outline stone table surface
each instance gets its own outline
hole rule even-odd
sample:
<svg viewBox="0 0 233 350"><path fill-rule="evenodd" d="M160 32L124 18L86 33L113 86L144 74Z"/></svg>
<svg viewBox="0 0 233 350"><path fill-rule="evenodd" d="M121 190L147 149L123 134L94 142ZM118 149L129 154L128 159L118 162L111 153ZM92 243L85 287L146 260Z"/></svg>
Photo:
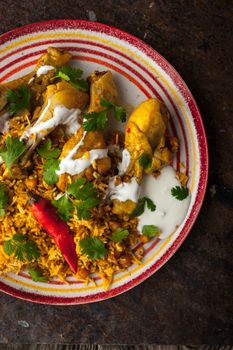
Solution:
<svg viewBox="0 0 233 350"><path fill-rule="evenodd" d="M4 294L0 294L0 343L12 342L17 343L74 343L129 344L143 343L172 344L184 343L195 344L229 344L233 342L232 319L232 249L233 215L232 205L233 195L233 87L232 82L233 60L233 45L232 38L233 30L232 1L224 0L177 0L173 1L113 0L62 0L58 1L52 0L0 0L0 33L30 23L47 19L66 18L95 20L127 31L144 40L170 61L186 82L196 99L202 114L208 140L210 159L210 169L208 189L201 212L190 234L182 246L166 265L161 268L154 276L132 290L111 300L88 305L63 307L34 304L13 298Z"/></svg>

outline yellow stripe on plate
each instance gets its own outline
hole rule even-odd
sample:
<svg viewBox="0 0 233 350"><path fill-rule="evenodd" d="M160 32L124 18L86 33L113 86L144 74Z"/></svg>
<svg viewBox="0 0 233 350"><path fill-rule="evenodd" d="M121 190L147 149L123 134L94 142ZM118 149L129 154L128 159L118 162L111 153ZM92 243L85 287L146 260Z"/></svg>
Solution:
<svg viewBox="0 0 233 350"><path fill-rule="evenodd" d="M7 275L3 278L14 283L31 289L44 291L51 292L74 293L84 291L93 290L104 287L102 282L100 285L89 286L77 288L71 289L73 288L63 288L53 287L55 288L44 287L37 285L33 285L29 283L19 280L16 279L8 275ZM154 260L155 257L158 256L163 249L171 239L173 235L171 235L151 257L144 262L134 268L133 270L129 271L122 276L118 277L119 278L114 279L114 283L119 282L126 278L130 274L134 273L141 269L149 263Z"/></svg>
<svg viewBox="0 0 233 350"><path fill-rule="evenodd" d="M191 180L190 191L192 192L194 187L194 183L195 179L197 155L196 154L193 130L190 123L188 115L181 100L174 89L172 88L170 84L150 63L139 56L129 49L125 48L125 47L94 35L90 35L86 34L69 32L70 33L57 32L53 34L40 34L28 37L24 39L19 40L13 43L8 45L4 48L0 49L0 53L2 54L23 44L28 44L32 41L54 38L74 38L74 37L87 39L92 40L106 44L107 46L114 47L127 54L148 67L154 72L165 85L174 97L178 105L183 112L186 124L190 133L192 147L193 159L192 177ZM5 278L10 281L14 283L28 288L51 292L74 293L83 291L94 290L103 287L103 283L97 286L90 286L82 287L74 289L54 288L44 287L16 280L16 279L10 276L6 276ZM137 272L149 263L154 260L172 239L173 235L171 235L151 257L144 262L137 266L129 272L113 280L115 283L123 280L130 274ZM41 44L43 45L43 41Z"/></svg>
<svg viewBox="0 0 233 350"><path fill-rule="evenodd" d="M127 53L130 57L134 57L137 60L143 63L153 71L160 79L172 93L184 115L185 121L188 127L190 133L191 139L193 158L193 164L191 181L190 188L190 192L192 192L194 188L194 184L196 177L195 178L196 168L197 157L196 155L194 139L193 134L193 130L187 113L180 98L170 84L149 62L145 60L140 56L139 56L132 51L120 45L94 35L78 33L68 32L70 33L59 32L54 33L46 34L40 34L28 37L25 39L20 40L13 43L0 50L0 54L26 43L27 45L31 41L42 40L40 39L60 38L75 37L79 38L90 39L99 42L104 43L108 46L117 48L121 51Z"/></svg>

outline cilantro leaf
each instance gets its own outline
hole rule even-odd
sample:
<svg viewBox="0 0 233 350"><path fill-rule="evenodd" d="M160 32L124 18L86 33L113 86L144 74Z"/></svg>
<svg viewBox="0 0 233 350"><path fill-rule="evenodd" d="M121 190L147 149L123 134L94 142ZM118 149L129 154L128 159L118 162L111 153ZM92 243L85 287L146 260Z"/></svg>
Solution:
<svg viewBox="0 0 233 350"><path fill-rule="evenodd" d="M77 216L81 219L86 219L90 218L91 214L90 209L96 207L99 203L98 192L91 182L89 182L84 178L79 178L73 183L68 186L67 190L67 194L73 195L76 199L80 201L81 202L76 203L75 205L77 212Z"/></svg>
<svg viewBox="0 0 233 350"><path fill-rule="evenodd" d="M157 226L153 225L144 225L142 229L143 236L144 235L150 237L152 237L157 236L159 232L159 228Z"/></svg>
<svg viewBox="0 0 233 350"><path fill-rule="evenodd" d="M127 229L119 228L115 230L112 235L112 240L115 242L120 242L124 239L128 237L129 233L129 231Z"/></svg>
<svg viewBox="0 0 233 350"><path fill-rule="evenodd" d="M98 193L97 189L94 186L91 182L89 182L84 178L79 178L81 179L77 179L75 182L68 186L67 193L68 193L74 196L76 199L81 200L85 200L91 197L97 197Z"/></svg>
<svg viewBox="0 0 233 350"><path fill-rule="evenodd" d="M124 122L126 121L126 112L124 108L118 105L113 102L110 101L103 97L102 98L101 96L100 101L101 106L107 107L113 110L115 119L119 121Z"/></svg>
<svg viewBox="0 0 233 350"><path fill-rule="evenodd" d="M69 185L67 189L67 193L73 195L77 200L79 192L83 187L85 183L86 185L87 180L84 178L80 178L76 180L71 184Z"/></svg>
<svg viewBox="0 0 233 350"><path fill-rule="evenodd" d="M6 254L10 256L14 253L16 258L21 261L29 260L30 261L39 257L39 252L37 246L35 242L31 240L28 240L26 236L18 233L17 233L13 235L13 237L9 240L4 242L3 247L4 250Z"/></svg>
<svg viewBox="0 0 233 350"><path fill-rule="evenodd" d="M83 71L79 69L74 68L69 66L62 66L57 69L57 73L56 77L58 77L62 78L67 81L72 81L77 79L81 77L83 73Z"/></svg>
<svg viewBox="0 0 233 350"><path fill-rule="evenodd" d="M99 200L100 199L92 197L94 198L89 198L84 201L81 202L76 204L76 206L78 218L86 219L90 218L91 215L90 210L91 209L95 207L99 204Z"/></svg>
<svg viewBox="0 0 233 350"><path fill-rule="evenodd" d="M78 218L81 219L87 220L88 219L92 216L91 215L90 211L86 209L84 204L82 203L84 202L79 202L81 203L76 204L77 214Z"/></svg>
<svg viewBox="0 0 233 350"><path fill-rule="evenodd" d="M50 139L47 139L41 147L37 149L37 151L40 156L45 159L53 159L58 157L60 153L60 150L58 148L52 149L52 144Z"/></svg>
<svg viewBox="0 0 233 350"><path fill-rule="evenodd" d="M153 201L149 198L147 197L143 197L146 201L147 206L149 210L154 211L156 210L156 206Z"/></svg>
<svg viewBox="0 0 233 350"><path fill-rule="evenodd" d="M136 207L130 215L132 217L137 217L143 214L145 205L145 200L142 198L141 197L138 201L138 203Z"/></svg>
<svg viewBox="0 0 233 350"><path fill-rule="evenodd" d="M64 194L63 196L56 200L53 200L52 203L54 206L58 208L58 213L61 218L66 221L68 221L72 216L73 206L68 197L67 194Z"/></svg>
<svg viewBox="0 0 233 350"><path fill-rule="evenodd" d="M5 209L6 208L8 201L8 197L4 189L4 185L0 182L0 217L4 216L5 212L4 208Z"/></svg>
<svg viewBox="0 0 233 350"><path fill-rule="evenodd" d="M87 81L83 79L79 79L79 80L69 82L77 89L83 91L87 91L88 89L88 85Z"/></svg>
<svg viewBox="0 0 233 350"><path fill-rule="evenodd" d="M23 247L22 245L18 245L17 247L16 245L15 256L18 260L22 261L26 260L24 258L24 254Z"/></svg>
<svg viewBox="0 0 233 350"><path fill-rule="evenodd" d="M57 75L54 77L56 78L58 77L63 79L69 82L76 88L83 91L87 91L88 89L88 85L87 81L83 79L78 79L82 76L83 72L82 70L78 69L68 66L61 66L63 67L59 67L57 71Z"/></svg>
<svg viewBox="0 0 233 350"><path fill-rule="evenodd" d="M28 272L32 278L33 281L38 282L47 282L48 280L48 278L42 275L44 274L40 273L42 272L38 270L33 268L30 268L28 271Z"/></svg>
<svg viewBox="0 0 233 350"><path fill-rule="evenodd" d="M89 237L84 239L79 242L80 247L83 253L83 254L87 255L90 259L94 260L98 259L102 259L106 256L107 252L107 250L102 240L97 237Z"/></svg>
<svg viewBox="0 0 233 350"><path fill-rule="evenodd" d="M13 235L12 240L15 242L22 242L26 240L26 236L18 233L17 233Z"/></svg>
<svg viewBox="0 0 233 350"><path fill-rule="evenodd" d="M101 96L100 101L101 106L105 107L107 108L99 112L93 112L84 114L84 121L83 126L85 131L89 131L102 130L108 125L108 112L113 109L115 119L119 121L125 122L126 120L126 113L124 108L102 97Z"/></svg>
<svg viewBox="0 0 233 350"><path fill-rule="evenodd" d="M24 258L25 258L30 261L32 261L35 257L35 259L39 257L40 255L37 246L35 242L31 240L29 240L23 245L24 253Z"/></svg>
<svg viewBox="0 0 233 350"><path fill-rule="evenodd" d="M122 122L126 122L126 113L125 109L121 106L119 106L115 105L114 109L114 113L115 119Z"/></svg>
<svg viewBox="0 0 233 350"><path fill-rule="evenodd" d="M103 97L101 97L100 100L100 105L106 107L110 107L110 108L114 107L115 104L112 102Z"/></svg>
<svg viewBox="0 0 233 350"><path fill-rule="evenodd" d="M30 101L31 95L30 90L25 86L23 85L18 88L19 89L13 90L7 90L6 95L8 103L8 108L11 113L15 113L20 111L24 109L28 109L30 111L31 106L30 105Z"/></svg>
<svg viewBox="0 0 233 350"><path fill-rule="evenodd" d="M11 174L11 171L10 170L12 165L23 153L26 149L26 148L22 141L21 141L16 137L12 137L8 136L5 142L5 147L0 150L0 155L3 159L10 174Z"/></svg>
<svg viewBox="0 0 233 350"><path fill-rule="evenodd" d="M8 240L4 242L3 245L3 249L5 253L9 256L13 254L14 250L14 247L11 240Z"/></svg>
<svg viewBox="0 0 233 350"><path fill-rule="evenodd" d="M108 111L106 108L105 110L98 112L93 112L84 114L84 120L83 124L84 130L89 132L90 131L102 130L107 127L108 121Z"/></svg>
<svg viewBox="0 0 233 350"><path fill-rule="evenodd" d="M176 199L181 201L182 200L189 196L189 191L187 187L181 186L176 186L172 188L171 191L172 197L173 195Z"/></svg>
<svg viewBox="0 0 233 350"><path fill-rule="evenodd" d="M152 160L150 155L146 153L143 153L139 158L139 164L145 169L146 169L150 168L152 164Z"/></svg>
<svg viewBox="0 0 233 350"><path fill-rule="evenodd" d="M52 185L54 185L58 180L58 176L56 173L56 172L59 168L60 162L60 160L56 159L50 159L46 161L44 165L43 178L46 183L51 186Z"/></svg>
<svg viewBox="0 0 233 350"><path fill-rule="evenodd" d="M130 216L133 217L137 217L143 214L143 213L145 209L145 204L147 204L148 209L152 211L154 211L156 210L156 206L152 200L150 198L146 197L140 197L138 203L136 207L133 211Z"/></svg>

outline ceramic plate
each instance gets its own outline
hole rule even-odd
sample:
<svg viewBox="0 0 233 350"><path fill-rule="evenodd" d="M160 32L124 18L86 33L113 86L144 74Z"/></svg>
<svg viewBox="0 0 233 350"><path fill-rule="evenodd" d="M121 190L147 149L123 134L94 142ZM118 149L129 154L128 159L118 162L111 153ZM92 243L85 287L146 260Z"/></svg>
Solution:
<svg viewBox="0 0 233 350"><path fill-rule="evenodd" d="M206 188L208 169L208 158L205 132L200 114L194 99L188 88L179 75L167 61L153 49L137 38L118 29L101 24L77 20L57 20L33 24L19 28L0 36L0 83L14 79L31 71L40 55L45 52L48 46L62 47L72 53L74 58L73 63L83 70L86 76L94 70L103 70L110 69L113 73L119 90L121 103L126 104L129 108L137 106L142 100L155 96L166 103L171 115L169 132L178 137L181 145L180 150L173 162L175 169L180 170L181 164L185 164L185 171L189 178L188 186L191 193L191 202L185 219L176 231L165 240L154 239L145 245L145 255L141 264L132 266L126 271L115 275L114 280L109 290L104 290L100 279L96 275L94 284L86 285L74 279L70 279L68 285L56 280L46 283L35 283L25 272L18 275L10 273L0 277L0 287L2 291L17 297L35 302L53 304L79 304L100 301L120 294L136 286L157 271L176 251L189 233L201 207Z"/></svg>

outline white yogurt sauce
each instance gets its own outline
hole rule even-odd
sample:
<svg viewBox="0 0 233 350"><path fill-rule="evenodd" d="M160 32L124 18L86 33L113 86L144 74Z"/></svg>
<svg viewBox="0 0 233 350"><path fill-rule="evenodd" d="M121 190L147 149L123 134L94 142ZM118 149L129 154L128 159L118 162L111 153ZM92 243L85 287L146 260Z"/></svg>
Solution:
<svg viewBox="0 0 233 350"><path fill-rule="evenodd" d="M51 99L49 99L47 104L43 111L42 112L40 116L36 122L33 127L31 127L26 130L25 130L20 139L20 140L24 140L30 137L32 134L38 132L34 130L38 130L36 128L40 123L40 122L44 117L44 116L47 112L49 108L51 103Z"/></svg>
<svg viewBox="0 0 233 350"><path fill-rule="evenodd" d="M90 166L91 166L94 161L98 159L103 159L101 158L107 157L107 149L97 149L93 150L88 151L88 158L84 157L78 158L79 159L74 159L68 155L68 156L63 159L62 160L58 171L56 171L57 175L61 175L62 174L67 173L71 175L79 174Z"/></svg>
<svg viewBox="0 0 233 350"><path fill-rule="evenodd" d="M63 123L63 125L66 125L66 132L67 136L70 136L74 134L80 129L81 125L78 120L78 116L81 114L81 110L77 109L73 109L74 112L69 115ZM71 109L70 111L72 111Z"/></svg>
<svg viewBox="0 0 233 350"><path fill-rule="evenodd" d="M136 180L137 179L133 177L130 182L123 182L117 186L115 185L115 181L116 177L114 177L109 180L108 192L107 195L111 200L116 199L117 199L122 202L124 202L128 200L132 200L133 202L137 202L139 197L140 191L140 187Z"/></svg>
<svg viewBox="0 0 233 350"><path fill-rule="evenodd" d="M156 178L151 175L144 175L143 180L141 186L141 197L145 196L149 198L154 202L156 206L156 210L153 212L146 208L143 214L138 218L139 220L138 229L141 234L143 225L154 225L158 227L161 231L160 239L165 239L176 230L177 226L181 224L185 217L189 207L191 197L189 196L181 201L172 196L171 191L172 187L177 186L181 186L180 182L175 178L175 173L174 169L170 166L166 166L161 170L161 174Z"/></svg>
<svg viewBox="0 0 233 350"><path fill-rule="evenodd" d="M33 134L40 134L41 131L49 129L52 129L59 125L67 125L66 132L67 130L68 135L70 135L76 132L80 127L80 125L78 121L78 116L81 112L81 110L79 109L69 109L62 105L59 105L54 108L53 115L49 120L45 121L46 122L41 121L44 117L50 106L51 102L50 98L47 105L44 109L41 115L35 124L27 130L23 134L22 138L29 137Z"/></svg>
<svg viewBox="0 0 233 350"><path fill-rule="evenodd" d="M47 73L48 71L53 70L56 68L50 65L41 65L43 66L39 67L36 73L37 78L38 77Z"/></svg>
<svg viewBox="0 0 233 350"><path fill-rule="evenodd" d="M57 175L61 175L62 174L67 173L71 175L75 175L80 173L90 166L95 160L100 159L107 157L108 150L106 149L98 149L90 150L88 153L88 157L83 156L83 157L77 159L73 159L73 157L81 146L84 144L84 139L86 135L87 132L85 131L82 138L78 144L74 147L66 157L62 159L60 163L59 170L56 171Z"/></svg>
<svg viewBox="0 0 233 350"><path fill-rule="evenodd" d="M124 175L124 174L127 170L128 167L130 163L131 158L130 155L129 151L126 149L124 149L122 153L122 159L121 164L120 162L118 166L119 174L120 176Z"/></svg>

